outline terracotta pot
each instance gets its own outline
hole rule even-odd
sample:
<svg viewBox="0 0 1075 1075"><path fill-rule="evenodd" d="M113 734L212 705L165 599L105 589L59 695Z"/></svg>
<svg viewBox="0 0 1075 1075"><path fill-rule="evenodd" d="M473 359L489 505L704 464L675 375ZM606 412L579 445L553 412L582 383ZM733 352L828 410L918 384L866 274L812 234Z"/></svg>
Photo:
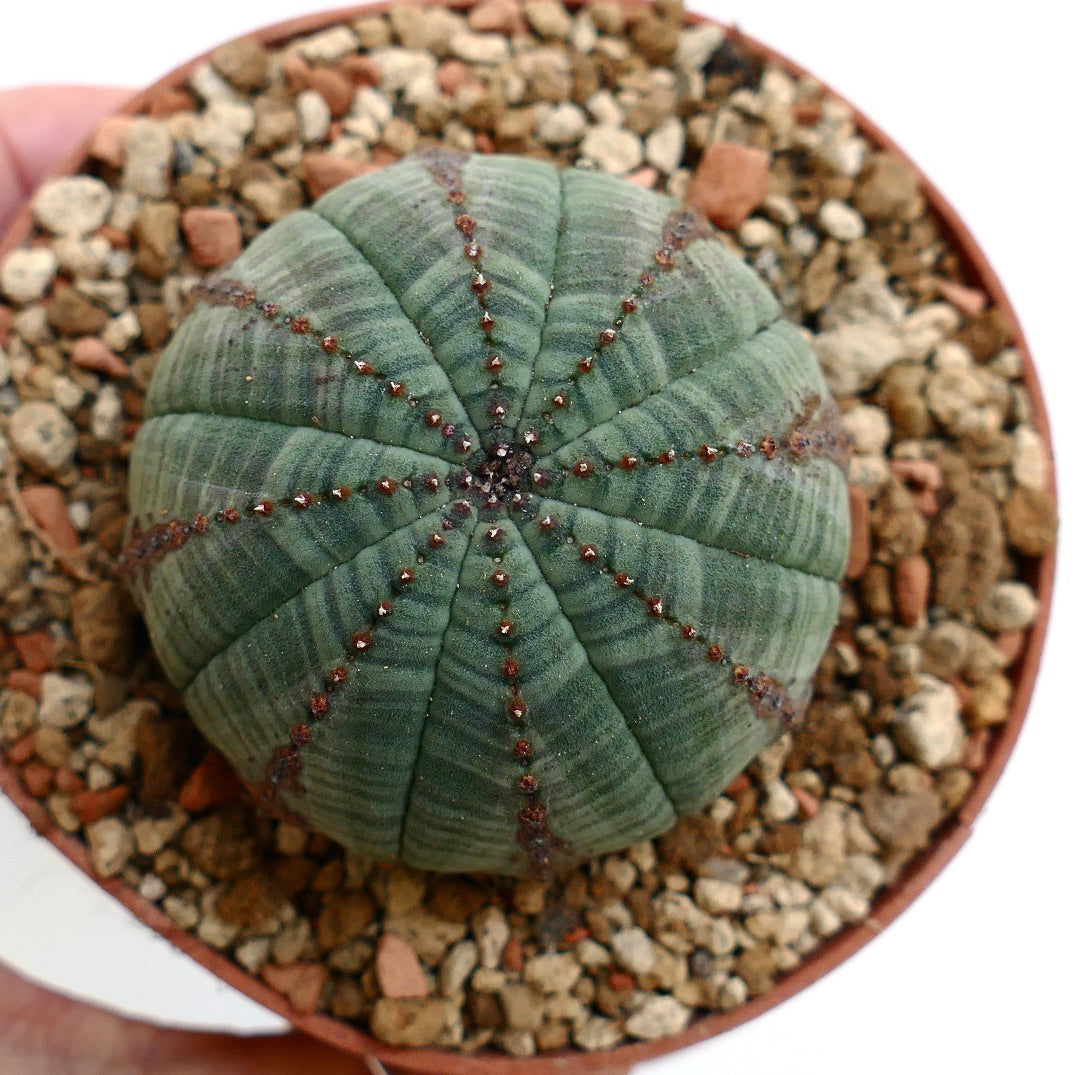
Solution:
<svg viewBox="0 0 1075 1075"><path fill-rule="evenodd" d="M995 737L987 761L968 800L894 884L877 899L867 922L844 930L815 951L767 993L728 1013L699 1018L678 1036L656 1042L621 1046L609 1053L568 1052L520 1060L489 1052L470 1057L433 1049L407 1050L388 1047L346 1024L322 1015L297 1015L280 995L174 924L157 908L120 881L98 879L92 872L84 845L56 827L38 801L28 796L0 755L0 787L24 812L42 835L136 916L226 982L291 1021L297 1028L351 1053L376 1055L395 1071L436 1073L440 1075L563 1075L586 1072L626 1073L629 1066L715 1036L758 1016L802 990L848 958L886 927L924 890L963 845L1010 756L1024 720L1041 657L1054 580L1055 551L1030 564L1024 577L1041 601L1041 613L1029 633L1025 649L1010 672L1014 687L1010 717ZM1021 353L1028 355L1025 338L997 276L967 228L933 184L916 168L922 189L961 258L968 282L981 290L1010 318ZM258 31L257 38L274 44L356 15L360 8L296 18ZM130 101L123 111L136 114L158 90L179 85L206 56L201 56L177 69ZM1024 375L1037 426L1053 459L1045 406L1035 369L1028 360ZM853 109L860 130L876 145L906 158L894 143L867 118ZM32 223L28 210L24 210L0 245L0 257L27 237ZM797 74L805 73L798 65L749 38L743 38L755 52ZM86 157L84 146L57 173L75 171ZM376 4L364 9L374 13L390 5ZM466 0L446 0L454 7L467 6Z"/></svg>

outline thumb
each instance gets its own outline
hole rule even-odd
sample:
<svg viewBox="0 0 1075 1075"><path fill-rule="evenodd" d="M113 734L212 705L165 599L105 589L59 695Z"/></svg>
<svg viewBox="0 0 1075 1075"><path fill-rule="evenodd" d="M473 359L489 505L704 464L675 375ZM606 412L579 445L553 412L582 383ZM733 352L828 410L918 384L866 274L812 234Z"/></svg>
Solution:
<svg viewBox="0 0 1075 1075"><path fill-rule="evenodd" d="M0 92L0 236L4 232L36 186L95 129L99 122L132 95L132 90L114 87L51 86L33 86Z"/></svg>

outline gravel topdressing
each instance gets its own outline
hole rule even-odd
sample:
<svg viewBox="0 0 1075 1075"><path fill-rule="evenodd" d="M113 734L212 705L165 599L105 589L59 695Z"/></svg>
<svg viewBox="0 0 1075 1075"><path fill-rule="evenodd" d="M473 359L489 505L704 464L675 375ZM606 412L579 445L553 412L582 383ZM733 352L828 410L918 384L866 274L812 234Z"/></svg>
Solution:
<svg viewBox="0 0 1075 1075"><path fill-rule="evenodd" d="M95 872L128 884L176 923L284 995L298 1013L326 1012L392 1044L497 1049L519 1056L568 1047L593 1050L673 1035L704 1011L728 1011L765 992L825 939L869 917L872 902L933 839L971 793L1012 700L1008 674L1039 611L1025 569L1052 545L1056 522L1049 463L1004 314L968 281L906 164L858 132L850 110L810 82L754 57L739 38L710 25L684 26L673 3L631 15L607 2L569 11L556 0L487 0L462 11L394 7L270 49L249 40L223 46L180 87L155 92L143 115L113 117L98 130L82 175L54 180L35 196L33 236L0 263L0 744L8 767L57 827L85 840ZM548 883L428 874L364 861L293 825L259 816L221 759L198 738L156 665L115 570L125 525L126 459L152 371L193 290L266 226L341 182L431 143L465 151L518 153L613 172L695 202L764 278L812 339L855 445L850 465L855 534L840 622L818 674L807 726L770 747L706 810L659 839L571 870Z"/></svg>

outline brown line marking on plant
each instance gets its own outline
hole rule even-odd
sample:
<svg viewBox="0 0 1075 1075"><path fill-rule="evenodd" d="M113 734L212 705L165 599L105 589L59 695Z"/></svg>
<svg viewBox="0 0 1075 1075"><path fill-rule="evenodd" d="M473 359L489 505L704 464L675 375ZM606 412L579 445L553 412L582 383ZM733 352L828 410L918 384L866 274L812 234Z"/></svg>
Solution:
<svg viewBox="0 0 1075 1075"><path fill-rule="evenodd" d="M415 546L414 563L400 568L391 583L390 596L382 599L373 607L366 624L354 631L346 642L344 662L334 666L325 673L321 686L308 696L304 718L290 727L288 743L276 747L265 768L265 775L255 790L255 796L260 806L272 816L291 816L290 812L279 800L280 791L286 791L299 795L307 792L299 777L302 769L301 751L314 741L314 729L331 714L333 696L351 680L351 670L347 667L374 649L377 629L395 612L395 603L410 588L427 559L427 550L442 548L446 542L444 535L434 531L424 546ZM454 528L445 519L445 531Z"/></svg>
<svg viewBox="0 0 1075 1075"><path fill-rule="evenodd" d="M192 537L203 536L215 527L235 525L244 519L272 517L278 507L298 513L303 513L317 506L345 503L355 492L363 496L391 496L401 487L409 491L437 492L446 481L446 477L432 472L420 476L412 475L400 479L384 476L354 488L340 483L325 491L313 492L303 489L275 499L264 497L250 501L244 509L231 505L216 511L212 517L198 512L189 521L175 518L145 528L136 520L133 525L131 539L118 556L117 564L120 575L130 584L138 575L142 586L148 590L152 582L151 569L168 554L184 547Z"/></svg>
<svg viewBox="0 0 1075 1075"><path fill-rule="evenodd" d="M633 472L639 469L666 466L695 459L706 465L723 458L734 457L746 459L759 454L770 462L782 456L795 462L811 455L826 457L845 468L851 443L840 427L839 411L835 404L821 406L817 395L812 395L807 400L802 412L796 416L788 433L780 438L767 432L755 441L741 439L733 443L700 443L697 448L681 450L671 447L651 456L640 456L628 453L615 460L601 459L598 463L587 457L581 457L560 469L561 476L584 479L594 476L601 468L607 473L617 470ZM816 425L810 425L815 417L820 419Z"/></svg>
<svg viewBox="0 0 1075 1075"><path fill-rule="evenodd" d="M511 721L514 742L512 754L522 771L515 782L516 789L523 798L524 804L518 813L517 840L526 855L531 874L539 880L546 880L551 875L553 854L570 846L567 841L556 835L549 821L549 809L541 794L540 782L531 770L534 760L534 745L526 732L533 716L519 686L520 666L512 644L519 626L511 617L511 575L500 566L503 561L502 551L506 533L503 527L494 523L486 528L483 540L486 554L494 566L489 576L489 596L500 617L493 632L496 640L503 645L505 654L501 672L509 690L504 707Z"/></svg>
<svg viewBox="0 0 1075 1075"><path fill-rule="evenodd" d="M812 394L805 399L800 411L794 418L788 431L779 441L780 448L787 450L797 460L811 455L826 458L837 464L845 473L848 466L851 447L850 439L843 429L838 405L831 397L822 402L817 394Z"/></svg>
<svg viewBox="0 0 1075 1075"><path fill-rule="evenodd" d="M627 593L644 606L648 616L677 630L681 640L704 649L706 659L723 670L734 685L746 688L752 708L759 719L775 719L789 729L800 724L805 711L805 703L797 704L784 687L770 675L730 658L716 635L678 618L669 608L667 596L648 593L638 585L636 576L618 567L602 555L594 543L580 541L575 534L550 514L544 513L537 518L537 524L542 533L557 538L567 547L576 549L580 561L591 566L619 589Z"/></svg>
<svg viewBox="0 0 1075 1075"><path fill-rule="evenodd" d="M276 328L305 338L322 353L338 357L349 365L354 374L377 383L388 398L403 401L416 414L423 400L407 390L406 382L389 376L366 357L357 355L342 344L338 336L312 324L308 316L284 311L275 301L258 300L256 289L233 279L219 278L201 283L192 292L193 299L213 305L231 306L239 310L253 309ZM424 426L431 430L439 429L444 440L453 440L454 449L465 456L473 447L473 438L458 421L445 421L443 409L429 407L422 415ZM244 332L254 321L250 320L243 326Z"/></svg>
<svg viewBox="0 0 1075 1075"><path fill-rule="evenodd" d="M487 394L486 414L492 421L493 436L498 437L508 412L508 403L500 392L501 386L499 376L504 367L504 360L493 338L496 322L489 309L488 296L495 286L483 266L484 248L476 237L480 225L473 215L463 210L468 197L462 185L462 167L469 158L466 154L433 151L422 156L422 162L436 184L444 190L446 202L456 213L453 224L463 238L462 253L470 270L469 288L478 306L478 325L482 332L483 349L482 362L490 377Z"/></svg>
<svg viewBox="0 0 1075 1075"><path fill-rule="evenodd" d="M652 265L640 273L638 287L621 300L619 312L610 319L606 327L600 330L591 351L577 360L575 372L567 376L564 386L547 398L553 410L544 412L543 417L548 424L555 426L555 411L569 408L572 391L577 387L580 378L592 372L603 353L615 344L627 318L644 306L646 292L655 285L661 273L673 271L676 266L676 255L697 239L713 237L716 233L708 223L691 209L685 207L672 210L665 219L662 229L661 244L654 254Z"/></svg>

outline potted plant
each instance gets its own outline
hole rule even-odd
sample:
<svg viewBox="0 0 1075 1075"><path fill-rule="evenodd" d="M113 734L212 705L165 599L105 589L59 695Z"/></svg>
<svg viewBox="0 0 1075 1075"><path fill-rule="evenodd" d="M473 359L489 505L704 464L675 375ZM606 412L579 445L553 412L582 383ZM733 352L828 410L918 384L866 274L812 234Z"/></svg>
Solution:
<svg viewBox="0 0 1075 1075"><path fill-rule="evenodd" d="M988 272L987 268L983 268L979 266L975 269L980 275L976 278L972 276L972 284L981 286L983 285L997 298L997 292L993 290L993 280L987 276ZM880 912L882 921L884 920L884 916L888 914L895 913L896 908L899 906L899 899L897 898L892 900L887 904L882 904L881 906L886 909ZM957 842L965 830L958 826L955 828L950 830L949 840L951 845ZM850 946L854 946L857 942L857 940L853 934L847 934L844 938L843 943ZM959 233L959 227L958 223L953 224L949 222L949 227L951 227L955 230L957 237L961 242L966 243L966 237ZM993 747L995 751L1001 751L998 753L994 753L994 765L999 765L999 761L995 760L1000 758L1004 748ZM767 994L775 999L775 995L779 995L779 991L780 987L776 987L778 992ZM936 403L934 407L935 412L941 409L941 403ZM829 951L835 953L838 949L830 946ZM919 493L929 491L928 489L924 488L918 490ZM624 1056L633 1056L633 1053L625 1052ZM961 297L965 301L972 301L965 296L965 295ZM447 1061L441 1059L436 1062L444 1064ZM878 913L875 908L874 918L876 921ZM785 980L790 983L793 978L789 978ZM910 891L911 889L905 887L904 891ZM26 764L27 759L24 759L22 765ZM874 406L877 404L871 403L870 406ZM852 239L842 241L855 241ZM979 787L985 786L984 784L980 784ZM876 823L879 824L881 823L875 819ZM913 487L914 483L910 482L911 486ZM909 469L905 467L904 470L906 471ZM982 739L986 737L978 737ZM23 772L21 768L19 772ZM814 967L818 967L816 963ZM935 203L936 205L936 200L934 197ZM830 216L832 215L830 210ZM1007 729L1005 733L1007 735Z"/></svg>

